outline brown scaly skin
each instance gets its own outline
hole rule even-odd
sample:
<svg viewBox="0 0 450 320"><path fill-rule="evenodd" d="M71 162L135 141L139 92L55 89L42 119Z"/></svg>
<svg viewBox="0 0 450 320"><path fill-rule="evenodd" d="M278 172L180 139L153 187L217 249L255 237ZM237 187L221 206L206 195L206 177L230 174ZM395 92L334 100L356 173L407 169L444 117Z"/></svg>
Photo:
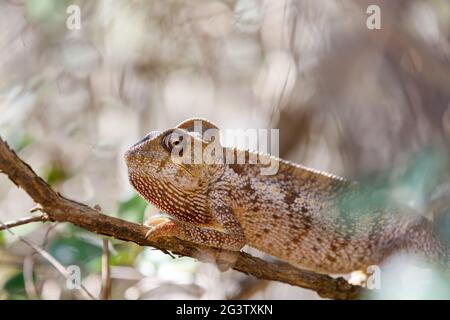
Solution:
<svg viewBox="0 0 450 320"><path fill-rule="evenodd" d="M255 164L178 164L172 161L170 150L181 141L172 128L163 132L152 132L130 149L125 156L131 183L142 196L168 214L169 218L157 218L150 221L149 237L174 236L184 240L209 246L237 251L247 244L297 267L321 273L346 273L357 270L365 270L370 265L378 264L395 251L403 250L420 254L433 261L448 263L449 249L433 235L431 222L411 213L374 202L361 191L358 185L338 177L313 170L267 155L262 155L267 160L277 161L280 170L274 175L260 175L261 163ZM198 142L204 151L209 142L202 140L200 135L193 132L194 121L201 121L203 130L218 127L203 119L190 119L177 126L177 133L182 132ZM234 149L222 148L235 153L249 156L249 152ZM190 153L182 156L192 157Z"/></svg>

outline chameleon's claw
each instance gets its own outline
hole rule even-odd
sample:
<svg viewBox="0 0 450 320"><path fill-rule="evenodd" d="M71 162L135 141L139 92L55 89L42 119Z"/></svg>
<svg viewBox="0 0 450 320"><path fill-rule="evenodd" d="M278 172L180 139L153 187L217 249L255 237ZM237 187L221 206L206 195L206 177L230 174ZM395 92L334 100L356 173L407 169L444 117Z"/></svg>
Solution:
<svg viewBox="0 0 450 320"><path fill-rule="evenodd" d="M179 232L179 228L178 224L174 221L166 217L162 216L158 216L150 219L143 224L149 228L146 234L146 239L151 239L149 238L155 239L161 237L169 237L176 236Z"/></svg>
<svg viewBox="0 0 450 320"><path fill-rule="evenodd" d="M151 226L149 226L149 229L146 233L145 237L147 240L150 236L154 228Z"/></svg>
<svg viewBox="0 0 450 320"><path fill-rule="evenodd" d="M147 240L151 235L151 234L155 229L156 226L163 224L171 220L167 218L161 216L157 216L151 218L144 223L144 226L147 226L149 229L146 234L145 237Z"/></svg>
<svg viewBox="0 0 450 320"><path fill-rule="evenodd" d="M145 226L151 227L155 227L163 223L165 223L171 221L169 218L162 216L156 216L151 218L144 223Z"/></svg>

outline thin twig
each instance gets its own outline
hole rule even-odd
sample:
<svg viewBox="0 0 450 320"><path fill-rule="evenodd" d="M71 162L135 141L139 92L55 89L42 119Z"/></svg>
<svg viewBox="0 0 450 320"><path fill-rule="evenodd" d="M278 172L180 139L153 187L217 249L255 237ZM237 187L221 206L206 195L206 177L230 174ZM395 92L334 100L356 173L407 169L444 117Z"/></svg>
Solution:
<svg viewBox="0 0 450 320"><path fill-rule="evenodd" d="M31 254L29 254L24 257L23 266L23 271L24 283L25 291L28 297L28 299L37 299L38 295L34 281L33 273L34 271L34 255L35 253Z"/></svg>
<svg viewBox="0 0 450 320"><path fill-rule="evenodd" d="M111 289L111 278L110 273L109 256L110 258L109 249L109 243L108 239L104 238L103 239L103 243L102 264L102 285L101 294L100 296L102 300L106 300L110 299Z"/></svg>
<svg viewBox="0 0 450 320"><path fill-rule="evenodd" d="M45 259L60 273L67 279L69 274L65 267L58 261L46 251L42 249L31 241L21 236L16 234L11 230L2 222L0 220L0 226L1 226L12 235L16 237L21 241L30 247L39 254ZM80 287L82 291L92 299L95 300L97 299L86 289L84 285L81 284Z"/></svg>
<svg viewBox="0 0 450 320"><path fill-rule="evenodd" d="M4 223L0 226L0 230L3 230L8 229L22 225L23 225L34 222L44 222L49 218L44 214L40 214L42 215L38 215L29 217L22 218L17 220Z"/></svg>

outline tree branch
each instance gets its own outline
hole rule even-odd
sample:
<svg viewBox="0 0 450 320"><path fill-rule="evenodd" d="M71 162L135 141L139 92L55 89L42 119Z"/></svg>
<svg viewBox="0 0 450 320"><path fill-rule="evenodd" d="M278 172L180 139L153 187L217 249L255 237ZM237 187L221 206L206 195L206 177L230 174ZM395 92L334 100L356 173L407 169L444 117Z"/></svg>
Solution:
<svg viewBox="0 0 450 320"><path fill-rule="evenodd" d="M222 255L233 254L229 251L197 245L174 238L162 238L150 241L145 236L148 230L145 226L102 214L98 211L88 206L66 198L56 192L23 161L9 147L0 137L0 170L8 176L10 180L23 189L34 201L42 206L42 210L47 214L49 219L60 222L68 222L90 231L125 241L130 241L142 246L152 246L166 253L172 252L178 255L192 257L204 262L220 262ZM241 251L232 269L263 279L278 281L316 291L321 297L335 299L356 299L364 289L358 286L351 285L343 278L334 279L328 276L298 269L286 263L273 263L252 256Z"/></svg>

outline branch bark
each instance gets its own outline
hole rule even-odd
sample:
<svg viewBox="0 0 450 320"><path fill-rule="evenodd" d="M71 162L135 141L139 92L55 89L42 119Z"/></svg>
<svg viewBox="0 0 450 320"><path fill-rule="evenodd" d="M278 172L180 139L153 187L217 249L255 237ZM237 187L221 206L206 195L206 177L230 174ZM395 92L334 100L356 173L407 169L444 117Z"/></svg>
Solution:
<svg viewBox="0 0 450 320"><path fill-rule="evenodd" d="M222 256L233 253L228 251L194 244L174 238L161 238L150 242L145 236L148 230L145 226L102 214L97 210L86 205L66 198L55 191L41 178L36 174L28 164L21 160L5 141L0 138L0 171L6 174L17 186L21 188L38 204L42 207L42 211L46 213L49 220L61 222L68 222L95 233L108 236L125 241L130 241L142 246L149 246L154 247L166 253L171 252L178 255L192 257L204 262L220 262ZM278 281L316 291L322 298L339 299L355 299L364 291L362 287L350 285L344 278L335 278L298 269L286 263L273 263L252 256L241 251L232 269L263 279Z"/></svg>

